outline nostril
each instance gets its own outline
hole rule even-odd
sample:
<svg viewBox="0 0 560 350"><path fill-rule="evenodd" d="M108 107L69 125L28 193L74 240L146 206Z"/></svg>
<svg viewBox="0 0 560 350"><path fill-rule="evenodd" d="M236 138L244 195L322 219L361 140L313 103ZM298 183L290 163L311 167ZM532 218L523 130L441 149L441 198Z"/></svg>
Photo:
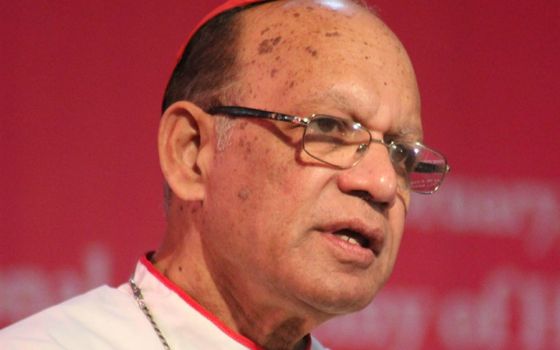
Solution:
<svg viewBox="0 0 560 350"><path fill-rule="evenodd" d="M378 211L383 212L389 207L389 203L380 201L381 200L376 200L369 192L360 190L354 190L356 191L351 191L349 194L353 196L357 197L361 199L369 205L369 206Z"/></svg>
<svg viewBox="0 0 560 350"><path fill-rule="evenodd" d="M374 200L370 193L366 191L358 190L356 190L351 192L351 195L358 197L363 200L367 202L374 202Z"/></svg>

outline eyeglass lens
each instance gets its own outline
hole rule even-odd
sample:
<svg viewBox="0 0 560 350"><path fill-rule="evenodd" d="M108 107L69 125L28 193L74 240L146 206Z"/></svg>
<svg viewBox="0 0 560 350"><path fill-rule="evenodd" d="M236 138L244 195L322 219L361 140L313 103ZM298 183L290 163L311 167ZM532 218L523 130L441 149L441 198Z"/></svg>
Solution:
<svg viewBox="0 0 560 350"><path fill-rule="evenodd" d="M371 139L370 133L360 127L356 127L357 124L349 120L342 119L325 116L316 116L309 121L305 131L304 140L304 148L307 153L313 157L329 164L341 167L350 167L360 160Z"/></svg>
<svg viewBox="0 0 560 350"><path fill-rule="evenodd" d="M329 164L345 168L351 167L357 163L362 157L372 140L371 134L359 124L349 120L319 115L312 118L307 125L304 136L304 150L311 156L316 159ZM408 186L411 190L421 193L433 193L440 185L446 171L446 161L443 155L420 144L406 145L392 143L384 145L388 148L392 162L398 175L405 178Z"/></svg>

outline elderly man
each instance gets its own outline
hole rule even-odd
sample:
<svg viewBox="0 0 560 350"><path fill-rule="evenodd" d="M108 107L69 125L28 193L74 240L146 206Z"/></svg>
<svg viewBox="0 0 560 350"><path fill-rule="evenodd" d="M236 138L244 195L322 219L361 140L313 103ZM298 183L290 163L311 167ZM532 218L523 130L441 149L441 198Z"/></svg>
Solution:
<svg viewBox="0 0 560 350"><path fill-rule="evenodd" d="M167 232L159 250L142 258L129 282L116 289L105 286L38 314L5 330L0 337L2 349L135 349L323 349L308 333L328 319L362 309L369 304L391 274L398 252L411 192L432 193L438 188L449 168L443 155L423 145L419 96L413 70L403 46L382 21L360 4L350 1L317 0L237 1L226 3L206 17L191 37L172 76L165 95L159 134L159 154L167 188Z"/></svg>

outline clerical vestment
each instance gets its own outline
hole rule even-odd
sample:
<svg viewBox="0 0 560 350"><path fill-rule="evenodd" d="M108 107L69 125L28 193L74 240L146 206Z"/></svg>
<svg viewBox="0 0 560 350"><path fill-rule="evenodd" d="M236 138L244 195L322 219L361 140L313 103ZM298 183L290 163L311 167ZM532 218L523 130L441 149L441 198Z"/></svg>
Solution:
<svg viewBox="0 0 560 350"><path fill-rule="evenodd" d="M109 349L113 350L148 349L163 349L162 343L156 332L144 313L140 308L129 284L125 283L117 288L103 286L47 309L0 331L0 350L18 349L33 350L67 349L94 350ZM263 350L257 344L227 327L158 271L144 256L138 261L133 278L136 284L141 290L145 303L171 349L178 350ZM310 336L309 350L325 350L317 340Z"/></svg>

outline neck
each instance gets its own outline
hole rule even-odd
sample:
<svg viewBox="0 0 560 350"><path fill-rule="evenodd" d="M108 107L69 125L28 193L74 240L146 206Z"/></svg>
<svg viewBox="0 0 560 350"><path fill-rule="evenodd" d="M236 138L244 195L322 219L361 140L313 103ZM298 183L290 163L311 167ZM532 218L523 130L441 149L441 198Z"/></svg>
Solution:
<svg viewBox="0 0 560 350"><path fill-rule="evenodd" d="M282 305L281 301L274 298L272 293L261 286L256 286L248 281L232 281L224 277L229 274L221 274L220 270L226 267L213 268L208 265L200 235L196 228L196 220L186 220L185 225L169 225L164 242L152 259L155 267L165 276L230 329L248 338L268 350L298 350L306 348L308 340L307 333L318 324L310 320L300 307Z"/></svg>

